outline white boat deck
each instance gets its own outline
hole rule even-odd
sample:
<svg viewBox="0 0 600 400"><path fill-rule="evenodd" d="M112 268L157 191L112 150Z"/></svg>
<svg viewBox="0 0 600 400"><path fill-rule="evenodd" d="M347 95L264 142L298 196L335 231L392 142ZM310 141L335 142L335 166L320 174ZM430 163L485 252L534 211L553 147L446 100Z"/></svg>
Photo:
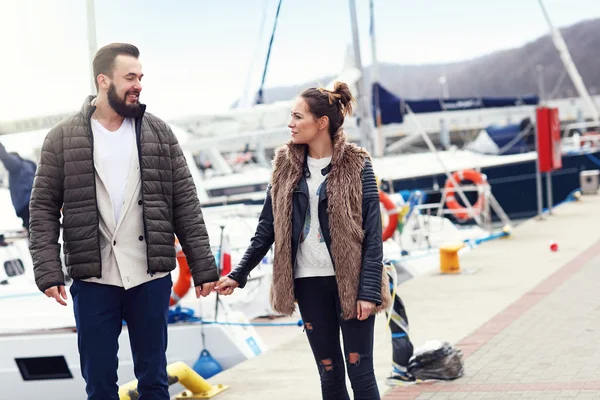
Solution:
<svg viewBox="0 0 600 400"><path fill-rule="evenodd" d="M408 179L439 174L444 174L444 166L451 172L464 169L475 169L512 164L534 160L536 157L536 153L532 152L501 156L476 153L471 151L457 149L437 152L439 159L432 153L428 152L409 154L389 156L373 159L373 167L379 179L390 180Z"/></svg>

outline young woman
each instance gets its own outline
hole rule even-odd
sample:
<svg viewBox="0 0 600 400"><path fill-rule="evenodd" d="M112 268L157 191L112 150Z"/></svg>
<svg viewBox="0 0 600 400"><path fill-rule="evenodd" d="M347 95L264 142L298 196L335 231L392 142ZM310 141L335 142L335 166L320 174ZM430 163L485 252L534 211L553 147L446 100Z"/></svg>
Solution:
<svg viewBox="0 0 600 400"><path fill-rule="evenodd" d="M333 92L317 87L308 89L299 96L291 112L291 141L276 151L271 181L255 235L238 267L219 282L215 289L221 294L230 295L236 287L243 288L251 271L262 259L274 242L273 282L271 289L271 302L274 310L291 316L297 302L320 375L323 399L349 399L345 381L345 360L355 399L380 399L373 367L373 341L375 313L386 309L391 303L387 276L383 270L382 229L378 190L369 154L361 148L347 142L342 127L345 116L351 114L353 98L346 83L336 82ZM341 327L344 344L344 355L341 349L339 337Z"/></svg>

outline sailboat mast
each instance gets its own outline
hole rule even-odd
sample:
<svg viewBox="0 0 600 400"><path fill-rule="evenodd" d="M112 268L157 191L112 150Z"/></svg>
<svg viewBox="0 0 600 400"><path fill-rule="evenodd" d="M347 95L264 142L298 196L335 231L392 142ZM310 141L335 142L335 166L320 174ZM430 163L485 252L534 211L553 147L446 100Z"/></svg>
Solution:
<svg viewBox="0 0 600 400"><path fill-rule="evenodd" d="M88 39L89 59L89 63L91 82L90 94L95 95L96 93L95 78L93 71L93 58L97 50L96 28L95 13L95 0L87 0L87 35Z"/></svg>
<svg viewBox="0 0 600 400"><path fill-rule="evenodd" d="M369 110L370 108L366 98L365 82L360 51L360 46L358 34L358 26L355 0L349 0L353 45L354 52L355 66L359 69L361 73L356 85L357 89L356 98L358 104L357 111L357 118L359 127L361 142L361 146L365 148L369 153L374 154L374 147L371 125L371 118Z"/></svg>
<svg viewBox="0 0 600 400"><path fill-rule="evenodd" d="M275 21L271 35L267 54L260 85L257 95L256 94L255 104L263 104L264 102L263 91L269 62L273 43L280 11L283 0L279 0L279 1L275 17Z"/></svg>
<svg viewBox="0 0 600 400"><path fill-rule="evenodd" d="M372 57L371 80L371 87L376 89L372 91L375 113L375 117L376 119L375 124L377 128L377 138L374 156L379 157L383 156L385 144L381 128L382 124L378 85L379 83L379 66L377 58L375 32L374 0L370 0L370 29L371 47Z"/></svg>
<svg viewBox="0 0 600 400"><path fill-rule="evenodd" d="M583 99L588 106L593 119L596 123L600 123L600 116L598 110L594 104L573 61L563 38L558 29L555 28L551 21L548 13L544 5L542 0L538 0L539 3L545 18L549 26L551 34L554 44L558 51L565 68L575 87L578 93Z"/></svg>

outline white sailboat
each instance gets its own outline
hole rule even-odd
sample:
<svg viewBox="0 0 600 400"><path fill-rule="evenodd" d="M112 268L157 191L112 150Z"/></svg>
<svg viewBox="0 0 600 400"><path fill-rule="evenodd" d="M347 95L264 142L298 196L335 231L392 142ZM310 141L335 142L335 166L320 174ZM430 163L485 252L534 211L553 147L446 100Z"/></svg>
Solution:
<svg viewBox="0 0 600 400"><path fill-rule="evenodd" d="M33 278L33 267L26 238L20 237L0 242L0 323L0 385L4 386L3 397L12 398L38 398L41 394L50 399L79 399L84 391L84 382L81 376L75 324L71 300L67 300L67 306L61 306L38 290ZM168 363L182 361L191 367L197 361L202 350L206 349L222 368L226 369L264 352L267 348L244 313L234 309L236 300L221 304L218 314L213 313L216 293L201 301L195 298L192 288L181 304L194 310L196 316L213 323L207 325L197 321L186 321L168 324L169 343L167 353ZM127 328L125 325L119 339L119 386L135 379ZM175 386L171 388L173 394L182 389ZM178 280L178 270L173 272L173 279Z"/></svg>

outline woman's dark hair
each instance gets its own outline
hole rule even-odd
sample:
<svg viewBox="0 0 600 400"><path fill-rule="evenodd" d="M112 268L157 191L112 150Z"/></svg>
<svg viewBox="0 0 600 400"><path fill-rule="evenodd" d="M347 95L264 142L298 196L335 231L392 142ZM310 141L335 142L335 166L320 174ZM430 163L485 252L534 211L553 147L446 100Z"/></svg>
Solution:
<svg viewBox="0 0 600 400"><path fill-rule="evenodd" d="M334 85L334 90L330 91L323 88L310 88L306 90L300 95L307 103L309 111L313 114L316 119L327 116L329 120L329 134L333 137L343 124L346 115L352 115L352 104L355 100L351 93L347 83L336 81Z"/></svg>

